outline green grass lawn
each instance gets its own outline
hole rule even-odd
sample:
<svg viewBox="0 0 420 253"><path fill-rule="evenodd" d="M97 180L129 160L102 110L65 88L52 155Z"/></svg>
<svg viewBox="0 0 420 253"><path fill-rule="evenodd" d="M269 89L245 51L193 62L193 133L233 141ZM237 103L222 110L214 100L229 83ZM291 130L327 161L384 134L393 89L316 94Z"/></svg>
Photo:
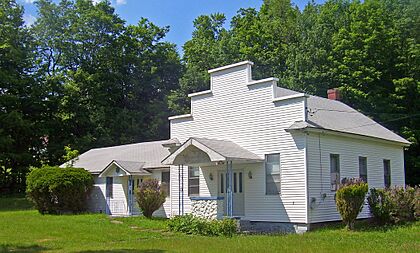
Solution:
<svg viewBox="0 0 420 253"><path fill-rule="evenodd" d="M344 231L341 225L331 226L301 235L239 235L232 238L193 236L168 232L166 228L166 221L162 219L150 220L138 217L111 219L105 215L97 214L73 215L40 215L36 210L16 210L18 206L27 209L28 207L24 200L0 198L0 252L144 252L148 253L171 252L340 252L420 252L420 222L384 228L374 228L363 222L358 223L356 232Z"/></svg>

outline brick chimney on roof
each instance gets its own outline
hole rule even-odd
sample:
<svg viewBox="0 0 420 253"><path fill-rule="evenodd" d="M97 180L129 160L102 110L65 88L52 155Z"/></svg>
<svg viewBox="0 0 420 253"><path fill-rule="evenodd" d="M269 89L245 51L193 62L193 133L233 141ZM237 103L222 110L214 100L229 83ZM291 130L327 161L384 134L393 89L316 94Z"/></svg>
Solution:
<svg viewBox="0 0 420 253"><path fill-rule="evenodd" d="M334 88L332 89L328 89L327 93L328 97L328 99L335 100L340 100L341 98L340 92L338 88Z"/></svg>

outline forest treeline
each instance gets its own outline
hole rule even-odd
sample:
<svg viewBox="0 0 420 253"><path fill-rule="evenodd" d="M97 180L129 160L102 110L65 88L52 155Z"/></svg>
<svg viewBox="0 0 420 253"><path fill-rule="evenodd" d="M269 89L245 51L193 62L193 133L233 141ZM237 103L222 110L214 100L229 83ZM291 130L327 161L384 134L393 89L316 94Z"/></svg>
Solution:
<svg viewBox="0 0 420 253"><path fill-rule="evenodd" d="M274 76L280 79L279 86L325 97L328 88L340 88L344 101L412 142L405 154L407 184L420 184L420 42L420 0L367 0L363 1L329 0L322 4L309 3L301 11L289 0L265 0L260 9L240 9L230 21L221 12L195 18L193 35L183 46L183 57L178 53L175 45L164 40L170 28L157 26L145 18L141 18L137 24L131 25L116 14L109 1L94 4L89 0L62 0L57 3L47 0L37 1L38 17L33 25L25 26L23 19L23 8L14 0L0 0L0 192L23 189L25 177L29 167L63 162L64 147L69 146L82 152L99 147L168 138L168 115L189 112L188 93L208 89L209 83L208 69L245 60L254 61L254 79Z"/></svg>

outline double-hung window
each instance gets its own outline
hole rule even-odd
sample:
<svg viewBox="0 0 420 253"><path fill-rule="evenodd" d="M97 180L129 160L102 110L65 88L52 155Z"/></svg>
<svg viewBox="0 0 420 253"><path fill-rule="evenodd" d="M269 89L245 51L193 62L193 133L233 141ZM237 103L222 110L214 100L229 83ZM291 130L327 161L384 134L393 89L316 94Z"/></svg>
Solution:
<svg viewBox="0 0 420 253"><path fill-rule="evenodd" d="M340 162L339 155L337 154L330 154L330 171L331 185L331 189L332 191L336 191L338 189L340 182Z"/></svg>
<svg viewBox="0 0 420 253"><path fill-rule="evenodd" d="M199 167L188 167L188 195L191 196L198 196L199 194Z"/></svg>
<svg viewBox="0 0 420 253"><path fill-rule="evenodd" d="M390 187L391 185L391 167L390 160L385 159L383 160L384 176L384 184L386 188Z"/></svg>
<svg viewBox="0 0 420 253"><path fill-rule="evenodd" d="M166 196L170 196L170 172L168 171L162 171L161 176L161 186L162 190L166 193Z"/></svg>
<svg viewBox="0 0 420 253"><path fill-rule="evenodd" d="M365 157L359 156L359 178L365 182L366 184L367 182L367 158Z"/></svg>
<svg viewBox="0 0 420 253"><path fill-rule="evenodd" d="M265 156L265 160L266 180L266 194L269 195L275 195L280 193L281 189L281 183L280 162L280 154L276 153L278 154L269 154Z"/></svg>

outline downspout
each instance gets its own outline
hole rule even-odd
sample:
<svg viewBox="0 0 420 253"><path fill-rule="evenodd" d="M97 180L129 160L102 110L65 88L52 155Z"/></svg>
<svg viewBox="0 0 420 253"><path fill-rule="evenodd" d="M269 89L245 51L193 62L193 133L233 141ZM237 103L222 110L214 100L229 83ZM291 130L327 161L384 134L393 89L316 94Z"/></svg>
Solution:
<svg viewBox="0 0 420 253"><path fill-rule="evenodd" d="M132 175L129 175L128 182L128 196L129 194L128 199L128 215L132 215L133 196L133 182Z"/></svg>
<svg viewBox="0 0 420 253"><path fill-rule="evenodd" d="M309 181L309 168L308 163L309 165L308 158L308 133L302 132L304 133L305 141L305 152L304 156L305 166L305 179L306 187L305 185L306 195L306 219L307 229L310 230L310 220L311 210L310 206L311 200L310 201ZM304 119L306 123L308 120L307 98L308 97L305 97L304 100Z"/></svg>
<svg viewBox="0 0 420 253"><path fill-rule="evenodd" d="M233 187L232 189L233 183L233 165L231 160L230 162L230 178L229 176L230 182L230 210L231 214L230 212L230 217L233 217Z"/></svg>
<svg viewBox="0 0 420 253"><path fill-rule="evenodd" d="M181 201L182 215L184 215L184 166L182 163L181 168L181 190L182 192L181 197Z"/></svg>
<svg viewBox="0 0 420 253"><path fill-rule="evenodd" d="M229 218L230 216L230 187L229 170L229 161L227 161L226 166L226 201L226 214Z"/></svg>
<svg viewBox="0 0 420 253"><path fill-rule="evenodd" d="M178 165L178 215L181 215L181 182L180 169L180 165Z"/></svg>
<svg viewBox="0 0 420 253"><path fill-rule="evenodd" d="M232 190L233 178L233 174L232 161L227 161L227 171L226 175L227 179L227 192L226 196L227 196L226 202L227 216L231 218L233 217L233 194Z"/></svg>

